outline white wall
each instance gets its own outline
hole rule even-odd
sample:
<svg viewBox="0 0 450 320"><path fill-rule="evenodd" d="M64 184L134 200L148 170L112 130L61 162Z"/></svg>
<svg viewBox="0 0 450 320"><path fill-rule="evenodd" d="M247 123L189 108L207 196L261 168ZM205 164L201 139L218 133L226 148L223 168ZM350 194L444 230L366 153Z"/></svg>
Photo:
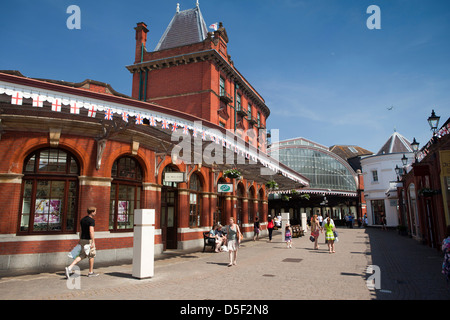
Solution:
<svg viewBox="0 0 450 320"><path fill-rule="evenodd" d="M393 153L389 154L370 156L361 159L361 163L364 182L364 191L367 208L368 224L373 226L373 210L371 200L383 200L384 202L387 226L392 227L396 227L398 224L398 218L397 205L391 206L391 200L397 200L397 195L395 192L390 194L389 199L386 193L390 187L392 182L397 180L397 176L395 170L396 165L401 168L404 168L401 160L403 153ZM410 166L414 159L414 153L405 153L405 154L408 159L408 166ZM372 171L376 171L378 176L378 181L374 181Z"/></svg>

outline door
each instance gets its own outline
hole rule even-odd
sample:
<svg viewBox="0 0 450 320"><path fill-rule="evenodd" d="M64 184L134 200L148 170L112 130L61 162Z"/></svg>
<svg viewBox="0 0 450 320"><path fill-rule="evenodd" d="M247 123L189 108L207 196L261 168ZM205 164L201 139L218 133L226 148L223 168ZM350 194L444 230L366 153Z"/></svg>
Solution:
<svg viewBox="0 0 450 320"><path fill-rule="evenodd" d="M176 189L169 188L163 187L161 194L161 222L162 236L163 250L170 249L177 249L177 214L176 205L177 193Z"/></svg>

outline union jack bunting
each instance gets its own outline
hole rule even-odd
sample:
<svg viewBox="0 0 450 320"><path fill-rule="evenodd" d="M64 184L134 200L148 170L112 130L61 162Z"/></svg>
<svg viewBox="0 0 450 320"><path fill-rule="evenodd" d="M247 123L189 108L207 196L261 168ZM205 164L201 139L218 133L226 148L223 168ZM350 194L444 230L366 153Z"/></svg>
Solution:
<svg viewBox="0 0 450 320"><path fill-rule="evenodd" d="M128 122L128 118L129 116L127 112L125 111L123 111L122 114L122 120L126 122Z"/></svg>
<svg viewBox="0 0 450 320"><path fill-rule="evenodd" d="M192 136L195 137L197 137L197 130L194 126Z"/></svg>
<svg viewBox="0 0 450 320"><path fill-rule="evenodd" d="M40 99L42 98L38 95L36 95L33 97L33 101L32 106L35 107L43 107L43 105L44 99Z"/></svg>
<svg viewBox="0 0 450 320"><path fill-rule="evenodd" d="M150 126L156 126L156 122L153 116L151 116L150 119Z"/></svg>
<svg viewBox="0 0 450 320"><path fill-rule="evenodd" d="M164 119L162 122L162 128L164 129L168 129L168 125L167 120Z"/></svg>
<svg viewBox="0 0 450 320"><path fill-rule="evenodd" d="M202 140L206 140L206 132L204 129L202 132Z"/></svg>
<svg viewBox="0 0 450 320"><path fill-rule="evenodd" d="M175 121L172 125L172 132L175 132L177 129L178 125Z"/></svg>
<svg viewBox="0 0 450 320"><path fill-rule="evenodd" d="M22 105L23 101L23 93L18 91L17 91L13 93L11 100L11 104L20 105Z"/></svg>
<svg viewBox="0 0 450 320"><path fill-rule="evenodd" d="M183 132L183 134L188 134L188 132L189 130L187 125L184 125Z"/></svg>
<svg viewBox="0 0 450 320"><path fill-rule="evenodd" d="M107 108L105 112L105 119L108 120L112 120L113 116L113 113L111 109L109 108Z"/></svg>
<svg viewBox="0 0 450 320"><path fill-rule="evenodd" d="M96 117L96 110L95 106L92 105L89 109L88 112L88 116L91 117Z"/></svg>
<svg viewBox="0 0 450 320"><path fill-rule="evenodd" d="M52 111L61 112L61 102L57 99L56 98L52 104Z"/></svg>
<svg viewBox="0 0 450 320"><path fill-rule="evenodd" d="M136 114L136 122L134 123L139 124L143 124L143 119L141 115L142 114L138 114L137 116Z"/></svg>

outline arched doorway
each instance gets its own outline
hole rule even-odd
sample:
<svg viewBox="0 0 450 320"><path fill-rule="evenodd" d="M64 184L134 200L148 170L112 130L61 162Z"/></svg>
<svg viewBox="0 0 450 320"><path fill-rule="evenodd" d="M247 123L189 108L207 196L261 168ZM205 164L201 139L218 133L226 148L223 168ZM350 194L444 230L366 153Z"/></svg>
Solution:
<svg viewBox="0 0 450 320"><path fill-rule="evenodd" d="M163 171L162 177L161 200L160 221L162 242L163 246L163 250L170 249L177 249L178 244L177 239L177 220L178 214L177 210L178 188L178 183L176 182L166 180L166 173L178 172L178 168L170 166L166 166Z"/></svg>

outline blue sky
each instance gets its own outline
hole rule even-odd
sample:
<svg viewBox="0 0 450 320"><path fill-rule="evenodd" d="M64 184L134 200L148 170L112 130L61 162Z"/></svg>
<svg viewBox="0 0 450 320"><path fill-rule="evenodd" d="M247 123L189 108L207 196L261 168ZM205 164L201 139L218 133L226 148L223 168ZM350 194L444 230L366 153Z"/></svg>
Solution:
<svg viewBox="0 0 450 320"><path fill-rule="evenodd" d="M280 139L303 137L327 146L338 144L355 145L377 152L395 129L411 141L415 137L422 147L431 137L427 119L433 108L441 118L441 124L448 118L450 109L450 1L445 0L200 0L200 7L207 25L222 20L229 37L229 53L237 68L264 98L271 112L268 122L268 129L280 129ZM135 40L134 28L137 22L144 21L149 27L147 50L152 51L175 13L176 5L179 1L182 10L195 7L195 0L143 0L113 1L20 0L2 2L0 14L0 32L3 43L0 53L0 69L20 70L25 76L79 82L88 78L109 83L119 92L131 95L131 75L124 67L133 63ZM81 10L81 30L69 30L65 24L70 15L65 12L70 5L78 5ZM381 30L369 30L365 23L371 15L365 12L370 5L378 5L381 11Z"/></svg>

